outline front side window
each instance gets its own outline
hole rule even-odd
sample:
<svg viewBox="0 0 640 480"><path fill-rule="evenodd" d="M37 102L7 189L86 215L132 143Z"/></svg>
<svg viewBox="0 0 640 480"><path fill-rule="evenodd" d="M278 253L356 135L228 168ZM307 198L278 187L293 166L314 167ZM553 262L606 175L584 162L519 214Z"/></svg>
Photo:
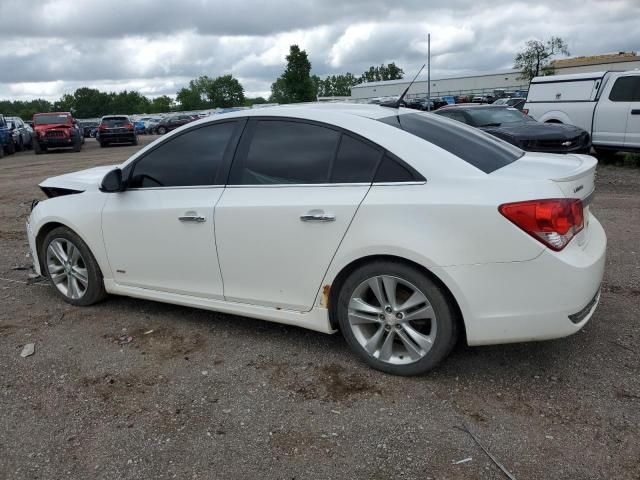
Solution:
<svg viewBox="0 0 640 480"><path fill-rule="evenodd" d="M623 77L617 79L613 86L609 96L609 99L614 102L621 102L640 101L640 76L629 76Z"/></svg>
<svg viewBox="0 0 640 480"><path fill-rule="evenodd" d="M209 125L188 131L165 142L135 163L129 182L129 188L178 187L215 185L216 175L225 155L226 150L235 128L237 122L226 122L217 124Z"/></svg>
<svg viewBox="0 0 640 480"><path fill-rule="evenodd" d="M331 164L336 152L340 138L340 132L326 127L299 122L283 120L258 120L253 127L253 132L246 151L240 155L231 175L230 183L239 185L292 184L316 184L328 182Z"/></svg>

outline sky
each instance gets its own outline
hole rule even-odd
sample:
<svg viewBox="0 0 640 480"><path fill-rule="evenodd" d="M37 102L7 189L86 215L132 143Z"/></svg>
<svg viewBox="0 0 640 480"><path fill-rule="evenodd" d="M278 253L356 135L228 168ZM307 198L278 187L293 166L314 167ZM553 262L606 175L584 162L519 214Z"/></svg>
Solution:
<svg viewBox="0 0 640 480"><path fill-rule="evenodd" d="M231 74L240 80L247 96L268 96L271 83L282 73L290 44L296 43L309 54L313 73L322 76L350 72L358 75L373 65L395 62L411 77L427 59L427 33L431 32L432 78L511 69L514 57L527 40L560 36L567 42L572 56L640 50L640 0L541 0L520 2L507 0L223 0L96 0L0 0L0 99L56 99L83 86L109 91L136 90L151 97L167 94L172 96L193 77Z"/></svg>

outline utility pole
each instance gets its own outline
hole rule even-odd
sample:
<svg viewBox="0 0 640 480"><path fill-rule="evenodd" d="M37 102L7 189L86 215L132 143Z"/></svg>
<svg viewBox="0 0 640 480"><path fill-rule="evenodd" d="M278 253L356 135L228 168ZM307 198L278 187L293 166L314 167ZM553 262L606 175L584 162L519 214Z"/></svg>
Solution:
<svg viewBox="0 0 640 480"><path fill-rule="evenodd" d="M427 110L430 111L431 109L431 87L430 74L431 70L430 65L430 33L428 33L428 86L428 97Z"/></svg>

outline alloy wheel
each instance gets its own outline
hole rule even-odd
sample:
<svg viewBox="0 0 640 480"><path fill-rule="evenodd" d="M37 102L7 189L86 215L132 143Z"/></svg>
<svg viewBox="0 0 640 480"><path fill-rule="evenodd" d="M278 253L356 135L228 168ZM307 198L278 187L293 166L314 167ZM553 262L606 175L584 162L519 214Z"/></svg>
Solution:
<svg viewBox="0 0 640 480"><path fill-rule="evenodd" d="M50 242L46 252L46 264L49 275L56 288L65 296L71 299L76 300L82 298L86 292L89 284L87 267L84 259L78 247L68 240L63 238L57 238Z"/></svg>
<svg viewBox="0 0 640 480"><path fill-rule="evenodd" d="M380 275L364 280L352 293L348 307L348 319L351 330L361 347L371 356L380 361L396 365L403 365L413 363L424 357L432 348L437 332L437 320L435 312L426 295L410 282L396 276Z"/></svg>

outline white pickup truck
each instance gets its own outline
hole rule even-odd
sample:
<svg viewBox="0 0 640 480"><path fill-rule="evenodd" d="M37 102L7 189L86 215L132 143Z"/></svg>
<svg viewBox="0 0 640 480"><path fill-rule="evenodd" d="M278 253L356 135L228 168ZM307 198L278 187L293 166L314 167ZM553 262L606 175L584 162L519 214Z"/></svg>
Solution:
<svg viewBox="0 0 640 480"><path fill-rule="evenodd" d="M527 113L541 122L571 124L590 132L593 146L600 153L620 151L640 151L640 70L619 72L612 71L536 77L531 82L523 112Z"/></svg>

